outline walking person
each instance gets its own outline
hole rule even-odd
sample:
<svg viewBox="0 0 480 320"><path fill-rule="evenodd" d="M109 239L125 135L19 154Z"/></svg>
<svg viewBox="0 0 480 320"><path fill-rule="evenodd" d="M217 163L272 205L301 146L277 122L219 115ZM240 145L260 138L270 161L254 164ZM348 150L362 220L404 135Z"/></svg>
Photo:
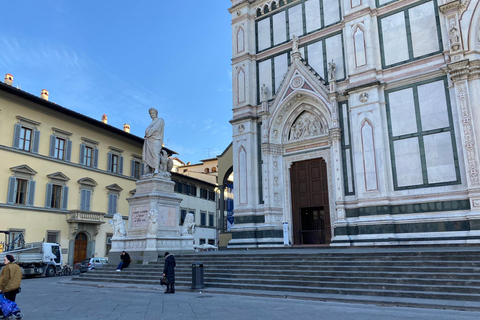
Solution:
<svg viewBox="0 0 480 320"><path fill-rule="evenodd" d="M118 266L116 271L118 272L122 271L123 268L127 268L131 262L132 260L128 253L127 253L124 251L122 251L120 258L121 260Z"/></svg>
<svg viewBox="0 0 480 320"><path fill-rule="evenodd" d="M11 301L15 301L17 293L19 293L19 289L22 277L22 273L20 267L12 262L16 261L12 255L6 255L4 258L4 266L0 274L0 294L4 294L5 298ZM19 310L12 315L17 319L22 319L22 314ZM4 315L0 313L0 319L5 319Z"/></svg>
<svg viewBox="0 0 480 320"><path fill-rule="evenodd" d="M174 269L176 265L175 259L174 255L169 253L170 252L165 252L164 256L165 258L164 270L163 271L163 276L166 277L168 282L166 291L163 293L175 293L175 271Z"/></svg>

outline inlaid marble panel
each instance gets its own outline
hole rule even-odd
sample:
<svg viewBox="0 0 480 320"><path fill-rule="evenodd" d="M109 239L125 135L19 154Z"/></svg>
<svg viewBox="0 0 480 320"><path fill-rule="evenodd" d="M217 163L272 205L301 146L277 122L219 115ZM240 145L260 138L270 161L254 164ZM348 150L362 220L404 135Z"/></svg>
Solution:
<svg viewBox="0 0 480 320"><path fill-rule="evenodd" d="M422 170L418 138L409 138L411 139L406 139L394 141L394 148L397 182L399 187L423 184Z"/></svg>
<svg viewBox="0 0 480 320"><path fill-rule="evenodd" d="M347 184L347 188L348 192L353 192L353 177L351 163L351 153L350 149L345 149L346 168L347 174L347 180L348 178Z"/></svg>
<svg viewBox="0 0 480 320"><path fill-rule="evenodd" d="M311 67L324 79L325 79L324 69L323 46L321 41L312 44L307 47L308 51L308 62Z"/></svg>
<svg viewBox="0 0 480 320"><path fill-rule="evenodd" d="M427 3L417 6L408 10L409 12L410 25L414 57L421 56L439 50L439 45L436 22L433 2L427 2Z"/></svg>
<svg viewBox="0 0 480 320"><path fill-rule="evenodd" d="M320 0L309 0L305 2L306 30L307 28L307 33L308 33L314 30L320 29L321 27L320 12Z"/></svg>
<svg viewBox="0 0 480 320"><path fill-rule="evenodd" d="M244 102L245 100L245 74L242 68L238 71L237 80L238 98L238 102Z"/></svg>
<svg viewBox="0 0 480 320"><path fill-rule="evenodd" d="M288 69L288 64L287 55L286 53L281 55L274 58L274 62L275 70L274 69L275 75L275 92L278 89L282 81L284 76Z"/></svg>
<svg viewBox="0 0 480 320"><path fill-rule="evenodd" d="M338 0L323 0L324 18L324 25L330 25L335 23L339 21L340 19L340 5Z"/></svg>
<svg viewBox="0 0 480 320"><path fill-rule="evenodd" d="M271 46L270 37L270 19L268 18L266 19L260 20L257 25L257 32L258 50L260 51L270 47Z"/></svg>
<svg viewBox="0 0 480 320"><path fill-rule="evenodd" d="M411 133L418 132L417 127L414 102L413 91L410 87L406 89L397 91L388 94L389 100L389 104L390 116L392 131L393 136L397 136Z"/></svg>
<svg viewBox="0 0 480 320"><path fill-rule="evenodd" d="M424 141L425 153L428 177L428 182L431 183L447 182L456 180L455 164L454 161L452 144L450 132L444 132L436 134L428 135L424 137Z"/></svg>
<svg viewBox="0 0 480 320"><path fill-rule="evenodd" d="M337 79L341 79L345 77L345 71L343 53L343 49L342 38L340 34L335 36L327 38L326 40L327 61L330 62L333 60L336 65L335 78Z"/></svg>
<svg viewBox="0 0 480 320"><path fill-rule="evenodd" d="M405 23L405 17L403 12L398 13L381 19L381 23L383 39L383 43L385 62L386 65L389 65L409 59L407 39Z"/></svg>
<svg viewBox="0 0 480 320"><path fill-rule="evenodd" d="M266 60L260 63L259 64L259 83L260 87L262 87L264 83L269 90L268 97L269 98L270 98L272 93L272 75L271 60Z"/></svg>
<svg viewBox="0 0 480 320"><path fill-rule="evenodd" d="M300 4L293 7L288 10L289 20L289 31L290 38L291 40L294 35L298 36L302 36L303 34L303 30L302 5Z"/></svg>
<svg viewBox="0 0 480 320"><path fill-rule="evenodd" d="M421 118L422 129L423 131L447 127L449 126L449 121L448 117L444 81L438 81L436 82L430 83L418 86L418 96Z"/></svg>
<svg viewBox="0 0 480 320"><path fill-rule="evenodd" d="M356 67L358 67L366 64L366 57L364 31L360 28L356 28L354 36L355 52L355 57Z"/></svg>
<svg viewBox="0 0 480 320"><path fill-rule="evenodd" d="M363 150L363 155L365 182L365 188L367 191L376 190L378 189L377 177L376 166L375 154L373 133L373 129L369 122L365 122L361 129L362 142Z"/></svg>
<svg viewBox="0 0 480 320"><path fill-rule="evenodd" d="M273 27L274 45L281 43L286 41L286 18L285 11L283 11L273 16Z"/></svg>
<svg viewBox="0 0 480 320"><path fill-rule="evenodd" d="M239 151L238 155L239 175L238 181L239 189L239 203L242 204L246 204L247 202L247 157L245 149L242 147Z"/></svg>

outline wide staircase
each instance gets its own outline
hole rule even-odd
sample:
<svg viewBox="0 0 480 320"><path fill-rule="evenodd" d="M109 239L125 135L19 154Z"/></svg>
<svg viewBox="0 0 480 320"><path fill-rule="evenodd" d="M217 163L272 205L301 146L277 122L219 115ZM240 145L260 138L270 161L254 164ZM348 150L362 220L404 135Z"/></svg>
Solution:
<svg viewBox="0 0 480 320"><path fill-rule="evenodd" d="M447 247L445 248L403 248L341 249L300 249L233 251L223 251L176 255L176 286L180 289L190 289L192 282L192 264L199 262L203 264L204 282L207 289L227 289L240 291L277 292L302 293L303 295L318 294L402 298L451 300L471 302L480 301L480 247L457 248ZM163 269L163 260L145 265L133 264L122 272L115 272L115 267L111 266L71 278L76 281L111 282L141 285L158 285Z"/></svg>

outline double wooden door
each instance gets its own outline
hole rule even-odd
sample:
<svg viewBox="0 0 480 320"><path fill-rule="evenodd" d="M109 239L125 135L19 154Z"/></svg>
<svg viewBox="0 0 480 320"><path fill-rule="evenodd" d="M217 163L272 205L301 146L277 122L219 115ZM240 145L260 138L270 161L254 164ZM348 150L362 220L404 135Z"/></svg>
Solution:
<svg viewBox="0 0 480 320"><path fill-rule="evenodd" d="M294 244L329 244L331 240L331 228L329 207L328 182L326 163L323 158L319 158L293 163L290 171L291 179L292 209L292 218L293 236Z"/></svg>
<svg viewBox="0 0 480 320"><path fill-rule="evenodd" d="M80 262L87 257L87 246L88 242L87 237L85 233L78 233L75 239L74 252L74 259L73 264L78 263Z"/></svg>

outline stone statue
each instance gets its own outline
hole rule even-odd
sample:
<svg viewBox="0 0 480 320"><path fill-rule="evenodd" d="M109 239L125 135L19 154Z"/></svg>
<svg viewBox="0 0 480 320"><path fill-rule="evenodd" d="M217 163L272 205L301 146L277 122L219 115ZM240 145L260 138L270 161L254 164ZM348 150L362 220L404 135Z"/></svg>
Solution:
<svg viewBox="0 0 480 320"><path fill-rule="evenodd" d="M151 124L147 128L145 132L145 136L143 148L143 154L144 170L145 174L154 173L159 173L160 157L160 153L162 148L164 131L164 120L158 117L158 111L152 107L149 111L150 116L152 120Z"/></svg>
<svg viewBox="0 0 480 320"><path fill-rule="evenodd" d="M192 213L188 213L185 218L181 232L181 235L193 235L194 231L195 233L195 228L194 217Z"/></svg>
<svg viewBox="0 0 480 320"><path fill-rule="evenodd" d="M109 220L109 222L112 226L113 230L113 237L111 238L122 238L126 236L125 221L123 221L123 216L119 213L115 213L113 217L113 220Z"/></svg>
<svg viewBox="0 0 480 320"><path fill-rule="evenodd" d="M449 35L450 45L451 49L454 51L458 50L460 47L460 41L457 28L456 29L455 25L452 25L449 31Z"/></svg>
<svg viewBox="0 0 480 320"><path fill-rule="evenodd" d="M332 59L332 62L329 62L328 65L328 81L331 82L336 80L335 78L336 64L335 64Z"/></svg>
<svg viewBox="0 0 480 320"><path fill-rule="evenodd" d="M264 83L261 88L261 102L268 101L268 95L269 89Z"/></svg>
<svg viewBox="0 0 480 320"><path fill-rule="evenodd" d="M297 36L295 34L292 38L292 53L298 53L299 51L299 40Z"/></svg>
<svg viewBox="0 0 480 320"><path fill-rule="evenodd" d="M155 209L151 209L148 216L149 223L148 230L148 234L154 236L156 236L157 231L158 227L157 218L157 210Z"/></svg>

